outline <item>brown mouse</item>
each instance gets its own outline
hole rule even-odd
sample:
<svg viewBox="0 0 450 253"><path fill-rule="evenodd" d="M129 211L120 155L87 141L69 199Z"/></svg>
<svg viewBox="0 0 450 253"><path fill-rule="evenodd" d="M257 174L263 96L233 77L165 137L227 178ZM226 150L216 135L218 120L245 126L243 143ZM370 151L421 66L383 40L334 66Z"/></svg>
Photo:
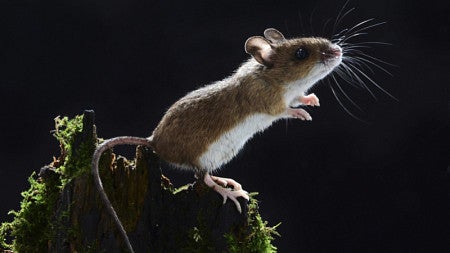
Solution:
<svg viewBox="0 0 450 253"><path fill-rule="evenodd" d="M307 111L301 108L295 108L291 106L299 104L314 106L319 106L319 99L313 94L306 95L309 89L318 81L334 70L342 62L342 48L326 39L314 37L286 39L277 29L269 28L264 31L264 37L258 36L250 37L245 43L245 50L252 57L241 65L231 76L191 92L172 105L167 111L149 138L121 137L106 140L97 148L94 154L92 170L96 184L109 211L114 218L131 252L132 248L124 229L105 193L98 172L98 161L102 152L116 145L145 145L151 147L158 156L176 167L193 171L204 180L207 185L223 196L224 204L229 197L235 204L240 213L242 208L236 198L240 197L249 198L248 193L242 189L241 185L232 179L215 177L210 174L234 158L244 145L254 134L262 131L278 120L285 118L298 118L302 120L313 120Z"/></svg>

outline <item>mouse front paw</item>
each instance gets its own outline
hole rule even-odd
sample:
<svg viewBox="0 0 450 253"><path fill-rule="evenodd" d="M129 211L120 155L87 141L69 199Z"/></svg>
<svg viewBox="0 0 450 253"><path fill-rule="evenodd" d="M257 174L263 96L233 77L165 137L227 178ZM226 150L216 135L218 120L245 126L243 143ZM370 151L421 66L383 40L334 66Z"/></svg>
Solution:
<svg viewBox="0 0 450 253"><path fill-rule="evenodd" d="M299 102L305 105L314 106L320 106L319 99L314 93L311 93L311 94L303 96L300 96L298 99Z"/></svg>
<svg viewBox="0 0 450 253"><path fill-rule="evenodd" d="M310 121L312 120L312 118L309 113L305 110L301 108L288 108L287 110L287 114L291 117L296 118L300 118L298 119Z"/></svg>

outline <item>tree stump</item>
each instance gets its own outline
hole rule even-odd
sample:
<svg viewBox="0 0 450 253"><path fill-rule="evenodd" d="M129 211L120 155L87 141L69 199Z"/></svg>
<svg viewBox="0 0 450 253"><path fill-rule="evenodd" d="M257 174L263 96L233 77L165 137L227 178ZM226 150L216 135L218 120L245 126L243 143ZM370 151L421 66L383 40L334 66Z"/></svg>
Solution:
<svg viewBox="0 0 450 253"><path fill-rule="evenodd" d="M252 194L249 204L242 198L238 198L243 209L240 215L232 201L223 204L221 196L210 189L200 181L177 188L161 172L161 160L147 147L137 147L135 161L130 161L110 150L102 155L99 168L104 187L129 236L135 252L275 252L276 248L271 244L276 227L268 227L259 215L257 202ZM84 115L71 120L57 118L55 136L61 142L61 156L49 165L42 168L38 178L34 173L30 178L31 189L23 193L22 210L10 212L15 216L13 222L3 222L0 233L3 248L19 252L88 252L125 252L125 245L112 219L105 209L93 181L89 168L93 151L98 141L95 129L93 111L85 111ZM33 218L28 212L36 210L41 213ZM12 243L7 243L9 237L13 237Z"/></svg>

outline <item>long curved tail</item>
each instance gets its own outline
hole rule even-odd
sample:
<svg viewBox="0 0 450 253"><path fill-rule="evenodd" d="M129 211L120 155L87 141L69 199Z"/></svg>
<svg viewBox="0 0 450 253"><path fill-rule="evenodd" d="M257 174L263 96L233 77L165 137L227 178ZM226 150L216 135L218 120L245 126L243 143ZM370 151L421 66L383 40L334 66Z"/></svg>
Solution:
<svg viewBox="0 0 450 253"><path fill-rule="evenodd" d="M98 146L94 152L92 162L91 169L94 179L95 184L97 188L101 198L104 203L107 210L113 218L122 237L130 253L134 253L133 247L132 247L128 237L124 228L106 193L105 193L101 179L99 173L98 167L101 154L105 151L112 148L117 145L137 145L150 146L150 142L149 139L137 137L125 136L113 138L106 140Z"/></svg>

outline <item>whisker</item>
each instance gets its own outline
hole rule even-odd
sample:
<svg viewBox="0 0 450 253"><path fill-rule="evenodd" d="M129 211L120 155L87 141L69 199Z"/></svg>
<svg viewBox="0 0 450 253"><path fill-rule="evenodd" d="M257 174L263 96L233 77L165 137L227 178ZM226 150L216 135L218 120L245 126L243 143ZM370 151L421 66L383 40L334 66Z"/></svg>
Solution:
<svg viewBox="0 0 450 253"><path fill-rule="evenodd" d="M343 42L347 41L348 39L363 35L367 35L368 33L366 32L362 32L364 33L354 33L349 36L344 38L342 41Z"/></svg>
<svg viewBox="0 0 450 253"><path fill-rule="evenodd" d="M355 115L348 109L347 108L339 98L334 89L332 85L330 85L330 87L334 96L343 109L351 116L356 119L367 124L368 124L368 122L363 120Z"/></svg>
<svg viewBox="0 0 450 253"><path fill-rule="evenodd" d="M337 36L339 40L340 38L341 40L342 36L340 36L348 31L347 27L346 29L344 29L339 32L335 34L331 37L333 40L336 40Z"/></svg>
<svg viewBox="0 0 450 253"><path fill-rule="evenodd" d="M366 23L370 22L371 21L375 19L373 18L369 18L371 19L367 19L362 21L350 28L347 32L348 33L352 32L352 31L361 26L365 24Z"/></svg>
<svg viewBox="0 0 450 253"><path fill-rule="evenodd" d="M343 46L350 45L357 45L374 44L387 45L391 46L394 44L390 43L375 41L367 41L365 42L349 43L344 43L340 44Z"/></svg>
<svg viewBox="0 0 450 253"><path fill-rule="evenodd" d="M346 82L348 83L352 86L356 88L361 88L361 87L354 84L355 81L353 77L344 70L343 70L339 67L335 69L335 71L338 75L342 79Z"/></svg>
<svg viewBox="0 0 450 253"><path fill-rule="evenodd" d="M357 8L354 7L350 9L348 11L342 15L341 19L338 23L338 24L342 21L345 16L346 16L354 10Z"/></svg>
<svg viewBox="0 0 450 253"><path fill-rule="evenodd" d="M355 111L354 107L363 112L362 108L351 98L342 85L343 81L355 87L364 89L376 100L378 100L372 89L378 89L393 99L397 101L399 100L384 89L370 77L370 73L375 74L378 69L392 76L392 73L388 71L385 65L392 66L397 66L370 55L363 51L363 50L372 48L373 45L393 45L390 43L375 41L361 41L360 36L367 35L369 30L387 23L374 21L376 18L371 18L361 21L350 28L342 29L338 28L345 16L352 12L356 8L351 8L346 11L349 1L347 0L339 11L333 24L333 34L330 38L331 42L341 46L343 55L341 64L337 67L327 80L334 96L345 111L354 118L366 123L368 123L351 112ZM329 20L327 20L324 27L324 32L329 22ZM348 42L355 39L360 41L355 43ZM337 29L341 30L337 33L334 33ZM376 88L369 87L373 85Z"/></svg>
<svg viewBox="0 0 450 253"><path fill-rule="evenodd" d="M348 60L348 61L354 65L356 65L360 67L361 69L365 68L369 70L372 74L375 74L375 71L365 62L360 60L353 57L349 57Z"/></svg>
<svg viewBox="0 0 450 253"><path fill-rule="evenodd" d="M352 45L346 46L340 45L342 46L344 51L350 51L349 49L364 48L371 48L370 46L358 45Z"/></svg>
<svg viewBox="0 0 450 253"><path fill-rule="evenodd" d="M372 61L370 59L372 59L381 63L392 66L397 67L396 65L389 63L380 59L367 54L360 50L352 48L349 49L349 47L342 48L344 53L354 53L356 55L349 55L347 54L348 58L356 58L369 63L373 65L387 73L392 76L392 74L384 68ZM369 58L369 59L366 59L366 57Z"/></svg>
<svg viewBox="0 0 450 253"><path fill-rule="evenodd" d="M362 75L374 85L379 89L392 98L397 101L399 101L398 99L384 89L368 76L363 72L357 68L353 68L357 71Z"/></svg>
<svg viewBox="0 0 450 253"><path fill-rule="evenodd" d="M334 21L333 30L333 34L336 30L336 27L341 23L345 16L346 16L355 9L355 7L351 8L347 11L341 16L342 12L344 11L347 6L347 5L350 1L351 0L347 0L339 11L338 15L337 15L335 23Z"/></svg>
<svg viewBox="0 0 450 253"><path fill-rule="evenodd" d="M353 46L349 45L345 46L341 45L341 47L342 49L347 51L350 52L358 53L361 52L361 53L364 52L359 49L360 48L364 46Z"/></svg>
<svg viewBox="0 0 450 253"><path fill-rule="evenodd" d="M356 33L366 30L370 28L371 28L382 25L388 23L386 22L380 22L378 23L366 26L352 32L353 34Z"/></svg>
<svg viewBox="0 0 450 253"><path fill-rule="evenodd" d="M328 18L324 24L322 30L322 34L326 34L325 33L326 28L331 21L333 19L329 18Z"/></svg>
<svg viewBox="0 0 450 253"><path fill-rule="evenodd" d="M337 17L336 18L335 22L333 26L333 30L332 32L334 33L337 26L341 21L343 19L340 17L343 11L346 7L349 2L349 0L347 0L342 7L338 13Z"/></svg>
<svg viewBox="0 0 450 253"><path fill-rule="evenodd" d="M361 111L363 111L348 95L343 89L340 85L336 78L335 77L333 73L331 76L335 82L335 83L339 89L345 97L346 98L358 109Z"/></svg>
<svg viewBox="0 0 450 253"><path fill-rule="evenodd" d="M374 94L361 78L354 72L352 67L355 67L352 65L347 65L346 63L342 62L341 65L345 67L349 72L351 72L354 77L355 77L359 84L361 84L371 95L375 100L377 100L376 96ZM355 68L356 70L358 69L356 68Z"/></svg>
<svg viewBox="0 0 450 253"><path fill-rule="evenodd" d="M359 81L355 78L353 73L349 71L347 66L343 64L337 67L338 73L345 73L345 75L347 78L347 79L343 78L345 80L350 84L355 87L360 88L361 88L361 86L357 86L359 85L355 84L355 80L357 82ZM349 77L350 79L349 81L348 79ZM342 75L341 77L343 77Z"/></svg>
<svg viewBox="0 0 450 253"><path fill-rule="evenodd" d="M303 21L302 14L301 16L301 12L299 9L298 13L300 24L301 29L302 29L303 34L304 36L306 32L305 27Z"/></svg>
<svg viewBox="0 0 450 253"><path fill-rule="evenodd" d="M354 54L356 55L364 53L361 50L353 48L343 48L343 53L346 53L348 57L350 54Z"/></svg>
<svg viewBox="0 0 450 253"><path fill-rule="evenodd" d="M359 52L360 56L364 56L377 61L384 64L395 67L399 67L397 65L389 63L389 62L384 61L380 59L367 54L362 52Z"/></svg>
<svg viewBox="0 0 450 253"><path fill-rule="evenodd" d="M374 62L359 56L352 56L352 58L356 61L363 61L372 65L378 68L386 73L391 76L393 76L393 74L378 64Z"/></svg>
<svg viewBox="0 0 450 253"><path fill-rule="evenodd" d="M313 28L313 24L312 20L313 22L313 17L317 8L317 6L315 6L311 13L309 20L309 23L312 34L315 34L314 27Z"/></svg>
<svg viewBox="0 0 450 253"><path fill-rule="evenodd" d="M340 45L341 40L342 42L343 36L342 36L338 38L336 38L331 40L332 43Z"/></svg>

